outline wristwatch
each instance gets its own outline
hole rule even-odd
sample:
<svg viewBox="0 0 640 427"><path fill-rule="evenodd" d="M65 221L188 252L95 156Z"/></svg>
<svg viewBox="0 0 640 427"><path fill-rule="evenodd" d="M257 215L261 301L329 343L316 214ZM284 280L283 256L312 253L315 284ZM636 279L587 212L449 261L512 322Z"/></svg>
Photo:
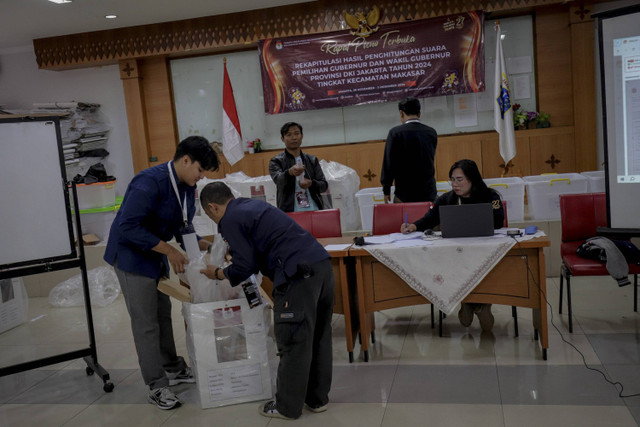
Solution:
<svg viewBox="0 0 640 427"><path fill-rule="evenodd" d="M218 273L220 269L220 267L216 267L216 268L214 272L214 276L216 280L221 280L219 279L218 278Z"/></svg>

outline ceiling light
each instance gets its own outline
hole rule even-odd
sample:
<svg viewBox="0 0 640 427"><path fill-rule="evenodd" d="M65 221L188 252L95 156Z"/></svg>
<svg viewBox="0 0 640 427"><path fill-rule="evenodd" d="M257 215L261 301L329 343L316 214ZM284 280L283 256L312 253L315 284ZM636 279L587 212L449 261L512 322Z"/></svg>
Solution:
<svg viewBox="0 0 640 427"><path fill-rule="evenodd" d="M117 15L109 14L111 15L105 15L105 18L108 19L113 19L117 18Z"/></svg>
<svg viewBox="0 0 640 427"><path fill-rule="evenodd" d="M71 0L48 0L51 2L58 4L70 3L73 1Z"/></svg>

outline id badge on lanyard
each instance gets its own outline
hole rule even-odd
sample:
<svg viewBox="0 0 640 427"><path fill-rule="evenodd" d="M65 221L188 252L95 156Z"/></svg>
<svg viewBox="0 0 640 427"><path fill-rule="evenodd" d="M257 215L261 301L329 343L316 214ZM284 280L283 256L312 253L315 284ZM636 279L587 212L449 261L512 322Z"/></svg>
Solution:
<svg viewBox="0 0 640 427"><path fill-rule="evenodd" d="M198 259L200 252L194 227L188 221L187 208L186 193L183 202L180 202L180 198L178 188L169 161L167 164L172 185L182 212L183 220L183 225L180 229L180 232L187 255L190 260L194 260Z"/></svg>

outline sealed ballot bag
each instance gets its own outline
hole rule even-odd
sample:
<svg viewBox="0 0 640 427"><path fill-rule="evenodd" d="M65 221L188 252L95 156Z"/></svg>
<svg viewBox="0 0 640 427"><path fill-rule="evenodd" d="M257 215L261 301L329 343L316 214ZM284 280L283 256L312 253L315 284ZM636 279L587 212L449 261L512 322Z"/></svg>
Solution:
<svg viewBox="0 0 640 427"><path fill-rule="evenodd" d="M183 302L182 313L186 323L186 341L188 353L197 386L201 409L268 399L274 395L277 364L276 347L272 329L272 307L263 301L259 289L262 275L252 275L244 282L234 287L226 280L211 280L199 271L208 264L221 266L225 264L226 244L220 235L216 235L209 254L204 253L199 257L190 261L179 277L190 286L191 303Z"/></svg>
<svg viewBox="0 0 640 427"><path fill-rule="evenodd" d="M246 298L232 300L195 304L183 303L182 313L187 324L187 347L197 385L201 408L211 408L272 398L276 378L269 360L275 359L275 344L269 332L271 321L271 308L265 303L251 309Z"/></svg>

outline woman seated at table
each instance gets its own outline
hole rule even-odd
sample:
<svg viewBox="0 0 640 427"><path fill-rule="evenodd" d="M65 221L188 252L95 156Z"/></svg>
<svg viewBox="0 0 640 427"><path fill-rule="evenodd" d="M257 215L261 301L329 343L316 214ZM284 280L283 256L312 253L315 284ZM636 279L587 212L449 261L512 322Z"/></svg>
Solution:
<svg viewBox="0 0 640 427"><path fill-rule="evenodd" d="M432 208L423 217L412 224L402 224L401 232L423 231L434 228L440 224L439 206L448 205L482 203L491 203L493 208L494 228L502 228L504 220L504 211L500 196L495 190L488 188L483 179L474 160L463 159L456 162L451 166L449 173L452 190L444 194L437 199ZM494 317L491 311L491 304L463 303L458 315L461 324L466 327L472 324L474 312L478 317L482 330L490 332L494 323Z"/></svg>

